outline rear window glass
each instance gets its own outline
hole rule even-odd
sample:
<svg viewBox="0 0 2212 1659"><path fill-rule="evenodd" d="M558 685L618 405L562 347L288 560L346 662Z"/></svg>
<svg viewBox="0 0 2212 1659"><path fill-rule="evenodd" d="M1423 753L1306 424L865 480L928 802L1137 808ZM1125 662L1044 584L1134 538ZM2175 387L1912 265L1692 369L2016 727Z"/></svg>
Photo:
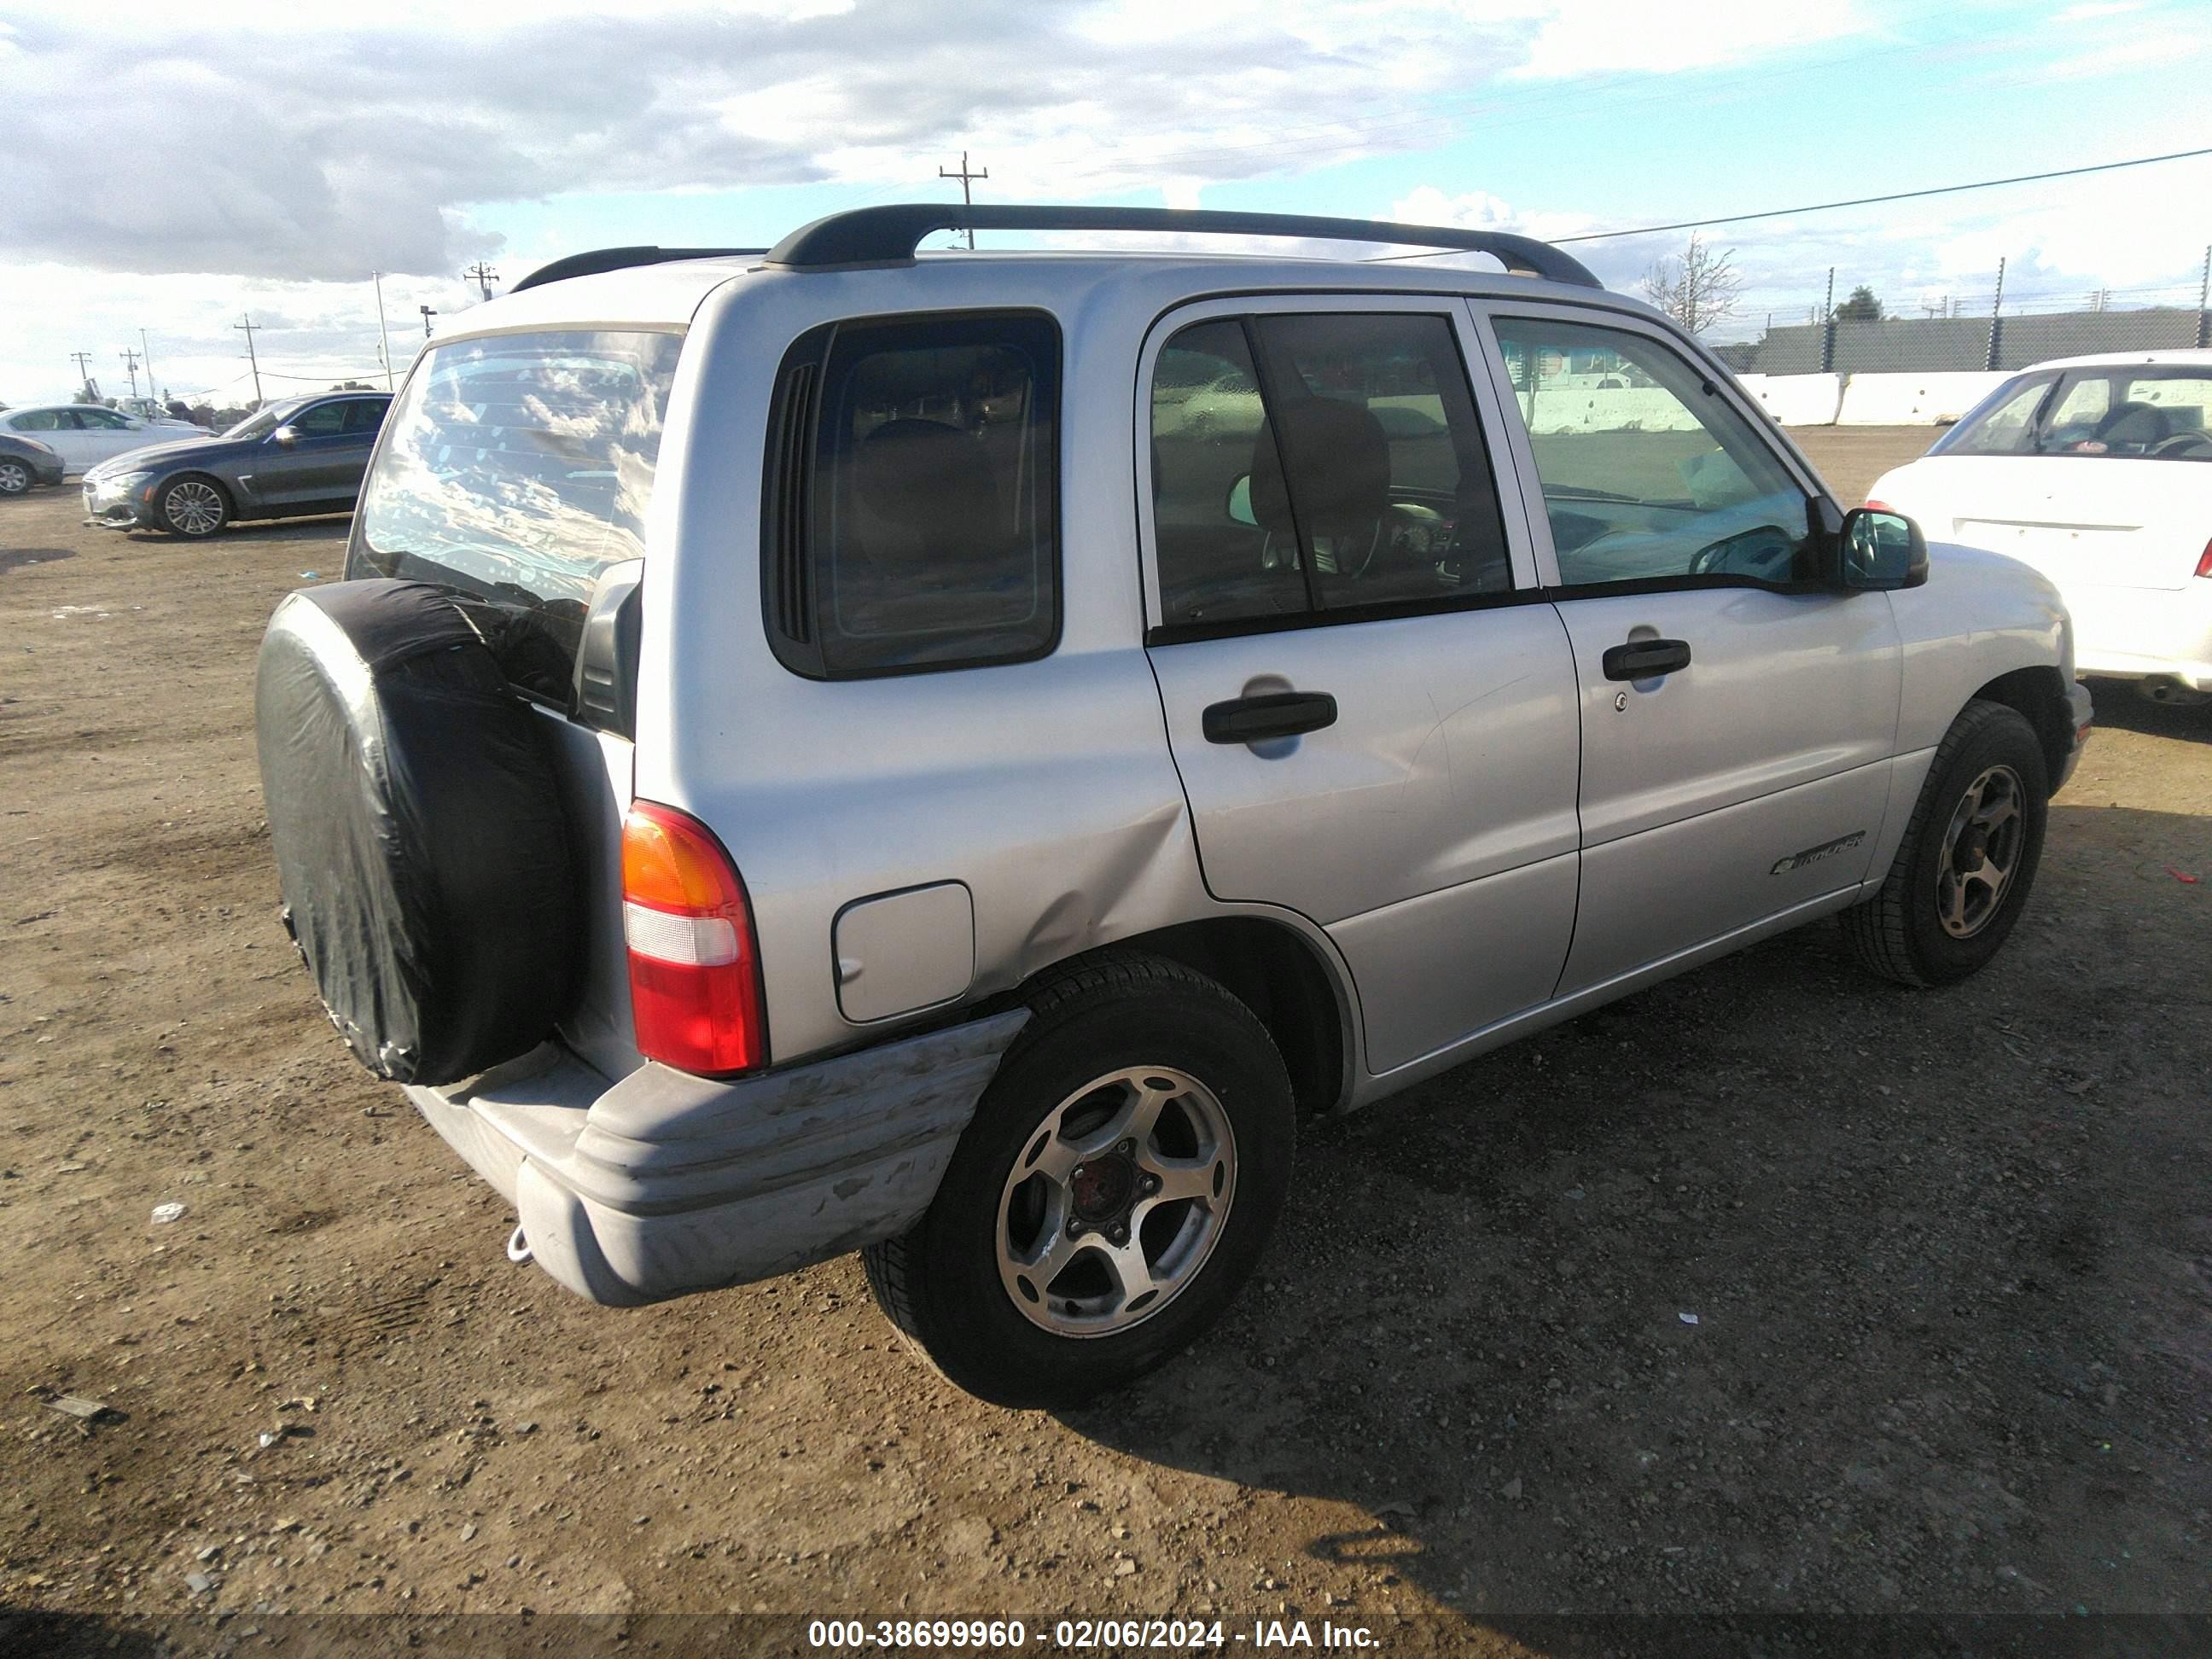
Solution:
<svg viewBox="0 0 2212 1659"><path fill-rule="evenodd" d="M846 324L813 331L794 345L781 370L766 483L763 588L771 640L780 659L796 672L823 678L905 672L1029 659L1049 652L1058 635L1056 459L1060 339L1055 324L1042 315L966 313Z"/></svg>
<svg viewBox="0 0 2212 1659"><path fill-rule="evenodd" d="M611 564L642 556L644 524L681 337L673 334L629 331L525 333L465 340L432 348L390 410L382 448L363 489L351 575L389 575L441 583L501 606L515 625L495 643L509 673L523 688L565 700L585 612L599 575Z"/></svg>

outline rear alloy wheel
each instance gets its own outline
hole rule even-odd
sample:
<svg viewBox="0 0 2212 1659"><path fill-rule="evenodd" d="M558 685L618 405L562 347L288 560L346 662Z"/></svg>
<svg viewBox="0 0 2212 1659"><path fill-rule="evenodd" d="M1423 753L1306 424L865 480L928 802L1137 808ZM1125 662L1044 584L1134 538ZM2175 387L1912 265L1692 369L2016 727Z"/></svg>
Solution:
<svg viewBox="0 0 2212 1659"><path fill-rule="evenodd" d="M190 475L174 481L165 488L159 502L159 515L162 527L172 534L193 538L204 538L217 532L229 519L229 503L219 487L209 479Z"/></svg>
<svg viewBox="0 0 2212 1659"><path fill-rule="evenodd" d="M29 466L21 459L12 457L0 457L0 496L9 496L25 494L31 489L34 481Z"/></svg>
<svg viewBox="0 0 2212 1659"><path fill-rule="evenodd" d="M1296 1125L1291 1084L1272 1037L1249 1009L1218 982L1175 962L1131 951L1105 954L1046 977L1029 997L1033 1017L1006 1054L955 1152L928 1212L907 1233L866 1251L870 1286L884 1314L955 1384L1000 1405L1070 1407L1130 1381L1169 1358L1218 1319L1257 1261L1290 1186Z"/></svg>

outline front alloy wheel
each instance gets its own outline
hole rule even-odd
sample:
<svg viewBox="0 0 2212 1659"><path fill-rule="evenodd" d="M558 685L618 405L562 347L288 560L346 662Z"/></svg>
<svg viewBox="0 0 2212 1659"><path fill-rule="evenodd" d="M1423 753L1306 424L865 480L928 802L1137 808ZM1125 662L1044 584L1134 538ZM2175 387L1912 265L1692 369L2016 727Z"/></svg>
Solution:
<svg viewBox="0 0 2212 1659"><path fill-rule="evenodd" d="M228 504L217 487L204 479L187 477L167 487L161 500L161 515L165 527L178 535L194 538L210 536L221 528L228 518Z"/></svg>
<svg viewBox="0 0 2212 1659"><path fill-rule="evenodd" d="M1984 769L1962 793L1949 819L1938 861L1936 900L1942 928L1954 939L1972 939L1997 914L2017 868L2025 839L2024 787L2017 773L2002 763Z"/></svg>

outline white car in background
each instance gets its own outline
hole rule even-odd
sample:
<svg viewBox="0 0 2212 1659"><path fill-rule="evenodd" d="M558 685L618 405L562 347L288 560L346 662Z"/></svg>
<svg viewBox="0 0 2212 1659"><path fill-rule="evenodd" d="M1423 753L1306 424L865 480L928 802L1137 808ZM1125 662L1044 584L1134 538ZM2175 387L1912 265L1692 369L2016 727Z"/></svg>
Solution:
<svg viewBox="0 0 2212 1659"><path fill-rule="evenodd" d="M148 419L94 404L60 404L9 410L0 415L0 430L45 444L62 455L67 474L78 474L106 459L139 448L210 435L206 428L168 417Z"/></svg>
<svg viewBox="0 0 2212 1659"><path fill-rule="evenodd" d="M2074 617L2077 672L2133 679L2154 701L2193 704L2212 701L2212 349L2074 357L2036 365L2002 385L1920 459L1880 478L1869 500L1917 520L1928 538L2002 551L2035 568L2058 586Z"/></svg>

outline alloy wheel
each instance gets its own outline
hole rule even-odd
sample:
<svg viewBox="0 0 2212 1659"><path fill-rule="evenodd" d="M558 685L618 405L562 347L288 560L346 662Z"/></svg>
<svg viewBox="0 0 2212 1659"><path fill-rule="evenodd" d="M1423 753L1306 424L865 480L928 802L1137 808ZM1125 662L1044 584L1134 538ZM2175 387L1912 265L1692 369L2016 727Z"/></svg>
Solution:
<svg viewBox="0 0 2212 1659"><path fill-rule="evenodd" d="M1968 939L1981 932L1999 910L2018 867L2025 842L2024 788L2018 774L2008 766L1996 765L1984 769L1963 793L1948 823L1937 865L1935 896L1938 916L1945 931L1954 938Z"/></svg>
<svg viewBox="0 0 2212 1659"><path fill-rule="evenodd" d="M186 479L173 486L163 497L163 514L171 527L187 536L204 536L220 527L225 516L225 507L220 494L211 485L197 479Z"/></svg>
<svg viewBox="0 0 2212 1659"><path fill-rule="evenodd" d="M28 467L18 459L0 459L0 495L9 495L25 493L31 488L33 479Z"/></svg>
<svg viewBox="0 0 2212 1659"><path fill-rule="evenodd" d="M1117 1334L1156 1314L1195 1279L1219 1239L1235 1194L1237 1158L1233 1131L1218 1098L1196 1079L1170 1067L1141 1066L1115 1071L1077 1090L1048 1112L1006 1178L995 1224L1000 1274L1009 1297L1029 1320L1055 1335L1087 1338Z"/></svg>

